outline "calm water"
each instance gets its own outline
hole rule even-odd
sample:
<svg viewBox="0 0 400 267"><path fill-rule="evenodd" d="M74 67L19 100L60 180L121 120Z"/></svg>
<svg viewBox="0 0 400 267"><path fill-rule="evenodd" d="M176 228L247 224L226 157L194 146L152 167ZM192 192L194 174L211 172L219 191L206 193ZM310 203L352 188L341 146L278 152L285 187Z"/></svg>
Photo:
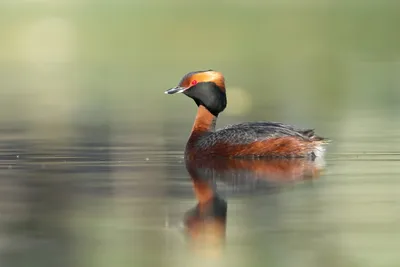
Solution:
<svg viewBox="0 0 400 267"><path fill-rule="evenodd" d="M325 162L312 163L305 161L233 161L183 162L182 151L187 134L166 126L164 133L160 134L145 128L139 131L121 131L112 133L104 127L76 127L75 133L63 138L34 139L31 132L21 127L12 126L4 127L1 133L1 203L0 208L1 244L0 251L1 266L202 266L206 264L217 266L396 266L400 261L398 250L400 243L400 193L400 154L395 150L400 137L400 125L386 124L389 134L382 140L378 138L379 129L363 132L363 118L357 118L361 128L349 126L345 134L333 131L330 136L335 142L329 147ZM384 119L369 117L369 125L385 123ZM322 124L322 128L338 128L334 123Z"/></svg>

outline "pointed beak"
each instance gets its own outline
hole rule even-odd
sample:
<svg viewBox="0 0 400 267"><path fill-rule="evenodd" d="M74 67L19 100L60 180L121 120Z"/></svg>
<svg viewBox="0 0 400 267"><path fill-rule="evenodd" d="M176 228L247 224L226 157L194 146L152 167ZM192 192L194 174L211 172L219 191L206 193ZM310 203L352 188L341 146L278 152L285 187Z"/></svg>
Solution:
<svg viewBox="0 0 400 267"><path fill-rule="evenodd" d="M187 89L188 88L182 87L177 86L177 87L172 88L166 91L165 90L165 94L170 94L181 93Z"/></svg>

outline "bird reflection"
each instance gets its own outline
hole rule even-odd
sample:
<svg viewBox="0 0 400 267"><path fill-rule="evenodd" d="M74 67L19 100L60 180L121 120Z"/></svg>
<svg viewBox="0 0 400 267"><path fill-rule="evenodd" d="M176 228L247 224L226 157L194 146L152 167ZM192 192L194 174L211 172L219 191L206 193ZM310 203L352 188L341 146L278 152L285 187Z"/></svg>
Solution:
<svg viewBox="0 0 400 267"><path fill-rule="evenodd" d="M200 250L209 254L218 255L221 251L225 242L226 234L227 212L227 203L218 193L216 187L216 182L222 182L232 189L233 194L241 194L268 193L273 192L287 185L302 181L315 179L319 177L323 167L322 163L317 162L305 159L272 159L268 160L258 159L224 159L201 160L186 160L186 168L191 177L195 196L197 200L197 205L186 213L184 219L184 224L187 237L191 245L196 251Z"/></svg>

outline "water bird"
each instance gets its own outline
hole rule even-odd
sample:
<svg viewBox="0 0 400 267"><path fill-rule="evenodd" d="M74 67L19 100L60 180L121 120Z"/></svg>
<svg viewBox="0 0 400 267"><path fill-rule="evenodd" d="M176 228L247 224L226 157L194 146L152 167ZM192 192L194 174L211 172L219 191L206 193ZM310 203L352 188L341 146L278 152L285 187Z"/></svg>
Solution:
<svg viewBox="0 0 400 267"><path fill-rule="evenodd" d="M314 159L317 157L322 157L324 152L324 145L328 143L327 139L320 136L316 135L313 129L299 129L291 125L278 122L256 121L258 122L247 122L229 125L217 130L215 129L216 121L220 113L223 112L227 105L227 100L225 83L225 79L222 73L214 70L203 70L190 72L183 76L178 85L166 91L165 94L172 94L181 93L193 99L198 107L197 113L191 133L185 149L185 157L193 158L200 157L226 157L230 158L245 157L294 158L305 158Z"/></svg>

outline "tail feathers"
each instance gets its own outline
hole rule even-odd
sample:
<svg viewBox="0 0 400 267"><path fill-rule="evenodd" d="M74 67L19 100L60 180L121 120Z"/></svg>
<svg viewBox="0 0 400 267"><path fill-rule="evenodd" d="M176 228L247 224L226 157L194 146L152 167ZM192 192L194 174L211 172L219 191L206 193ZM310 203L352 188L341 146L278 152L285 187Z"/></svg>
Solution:
<svg viewBox="0 0 400 267"><path fill-rule="evenodd" d="M327 138L315 135L309 138L311 139L309 140L321 142L322 144L326 144L331 142L331 140Z"/></svg>
<svg viewBox="0 0 400 267"><path fill-rule="evenodd" d="M316 135L314 129L307 129L305 130L301 130L300 133L306 137L307 137L312 141L318 141L324 144L327 143L331 142L330 141L329 139Z"/></svg>
<svg viewBox="0 0 400 267"><path fill-rule="evenodd" d="M311 137L315 135L314 129L305 129L307 130L303 130L299 131L301 134L307 137Z"/></svg>

